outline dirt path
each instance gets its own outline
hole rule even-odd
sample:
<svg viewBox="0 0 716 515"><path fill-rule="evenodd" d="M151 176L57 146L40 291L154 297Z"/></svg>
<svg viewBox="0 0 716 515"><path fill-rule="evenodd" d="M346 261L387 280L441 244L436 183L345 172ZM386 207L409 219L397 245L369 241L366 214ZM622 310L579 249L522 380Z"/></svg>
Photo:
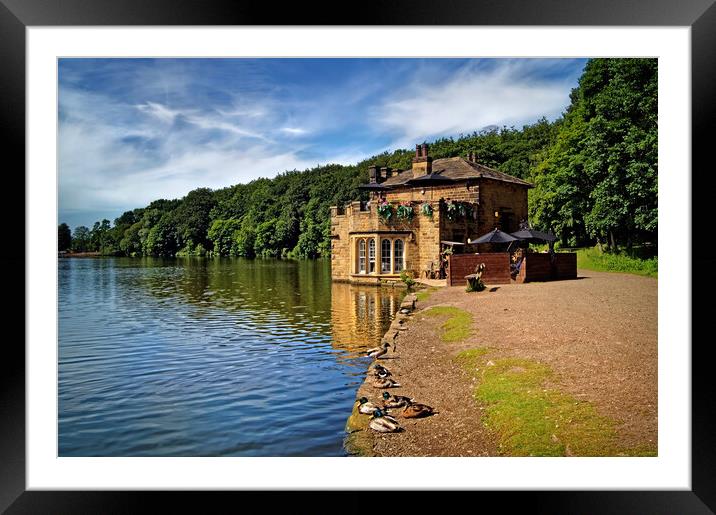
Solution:
<svg viewBox="0 0 716 515"><path fill-rule="evenodd" d="M638 276L579 270L579 280L491 286L484 292L466 294L463 287L440 288L419 305L398 338L396 358L381 360L404 386L389 390L397 395L407 395L436 408L440 413L426 419L401 421L406 431L394 434L378 434L370 431L374 454L384 456L468 456L497 455L496 436L485 429L481 420L482 407L475 402L472 395L477 380L452 361L454 356L463 350L480 347L490 348L490 355L499 358L524 358L545 364L554 371L554 378L548 387L592 403L599 413L615 420L618 444L624 447L657 448L657 279ZM425 316L423 310L436 305L450 305L469 311L474 317L473 335L460 342L450 344L440 340L442 319ZM358 394L376 401L382 392L365 382Z"/></svg>

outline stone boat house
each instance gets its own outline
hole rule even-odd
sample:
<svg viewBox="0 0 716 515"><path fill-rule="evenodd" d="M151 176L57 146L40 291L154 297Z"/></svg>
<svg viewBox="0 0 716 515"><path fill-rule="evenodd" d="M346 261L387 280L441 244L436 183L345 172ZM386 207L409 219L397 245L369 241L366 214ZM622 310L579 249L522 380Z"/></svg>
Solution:
<svg viewBox="0 0 716 515"><path fill-rule="evenodd" d="M425 270L439 267L442 242L458 242L466 245L454 246L456 252L489 252L489 245L467 245L468 239L474 239L497 227L506 232L518 231L520 221L527 219L527 190L533 186L527 182L478 163L474 155L433 160L428 154L428 144L417 145L411 169L401 171L373 166L369 167L369 183L360 187L370 192L368 202L354 201L344 206L331 207L332 274L333 280L378 284L382 281L398 279L402 270L412 271L417 276L422 276Z"/></svg>

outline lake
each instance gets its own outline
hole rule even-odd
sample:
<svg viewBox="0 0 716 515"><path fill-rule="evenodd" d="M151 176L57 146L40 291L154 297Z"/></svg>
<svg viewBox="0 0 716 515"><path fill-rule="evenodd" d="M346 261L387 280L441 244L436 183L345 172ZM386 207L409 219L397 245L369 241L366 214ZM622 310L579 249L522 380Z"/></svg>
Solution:
<svg viewBox="0 0 716 515"><path fill-rule="evenodd" d="M405 290L332 283L329 261L251 260L242 259L60 258L59 263L59 362L58 366L59 456L344 456L344 428L370 360L360 352L378 344L399 306Z"/></svg>

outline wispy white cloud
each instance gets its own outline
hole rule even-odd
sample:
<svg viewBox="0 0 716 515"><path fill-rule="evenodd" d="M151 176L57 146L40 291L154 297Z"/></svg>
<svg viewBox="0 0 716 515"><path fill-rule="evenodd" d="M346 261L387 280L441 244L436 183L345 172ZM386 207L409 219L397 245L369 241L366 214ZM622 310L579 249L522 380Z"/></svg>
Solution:
<svg viewBox="0 0 716 515"><path fill-rule="evenodd" d="M309 132L305 129L296 127L284 127L279 130L290 135L297 135L295 136L307 134Z"/></svg>
<svg viewBox="0 0 716 515"><path fill-rule="evenodd" d="M543 60L510 60L496 62L493 67L466 66L445 81L425 81L422 74L416 74L413 80L397 90L376 109L373 118L384 131L393 135L391 146L408 147L418 142L436 137L471 132L487 126L519 125L533 122L541 117L556 118L569 103L570 85L573 85L574 77L560 74L553 78L544 77L545 72L549 67L564 66L563 62L555 62Z"/></svg>

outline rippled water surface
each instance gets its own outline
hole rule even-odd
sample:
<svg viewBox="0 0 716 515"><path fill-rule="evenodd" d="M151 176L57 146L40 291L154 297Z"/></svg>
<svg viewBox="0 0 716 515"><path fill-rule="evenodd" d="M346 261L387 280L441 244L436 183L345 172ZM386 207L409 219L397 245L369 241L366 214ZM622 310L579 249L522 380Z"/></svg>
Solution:
<svg viewBox="0 0 716 515"><path fill-rule="evenodd" d="M82 259L59 259L59 455L67 456L343 456L344 426L369 361L359 351L377 344L398 307L404 291L397 289L354 286L330 282L330 263L325 261L223 260L183 259L170 260L118 258Z"/></svg>

